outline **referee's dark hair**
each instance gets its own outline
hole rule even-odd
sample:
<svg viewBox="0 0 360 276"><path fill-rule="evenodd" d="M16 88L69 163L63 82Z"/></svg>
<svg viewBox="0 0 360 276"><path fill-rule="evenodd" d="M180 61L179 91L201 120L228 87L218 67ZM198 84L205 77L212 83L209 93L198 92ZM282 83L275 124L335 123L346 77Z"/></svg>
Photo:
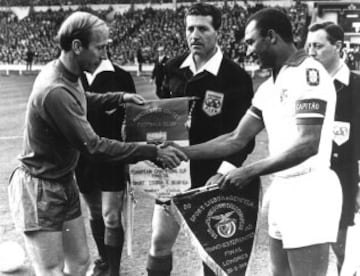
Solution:
<svg viewBox="0 0 360 276"><path fill-rule="evenodd" d="M343 42L344 40L344 32L341 26L329 21L325 22L317 23L315 23L309 26L308 31L310 32L314 32L319 30L323 30L326 32L328 41L333 45L337 42L339 41Z"/></svg>
<svg viewBox="0 0 360 276"><path fill-rule="evenodd" d="M285 42L290 43L294 42L291 22L287 15L280 9L276 8L265 8L260 10L248 18L246 25L247 26L250 22L255 21L256 23L256 27L259 31L261 36L264 37L267 35L269 30L275 31Z"/></svg>
<svg viewBox="0 0 360 276"><path fill-rule="evenodd" d="M219 29L221 25L221 21L222 17L221 12L218 8L210 4L208 4L200 2L190 6L185 15L185 21L187 16L191 15L198 16L196 15L203 16L211 16L212 18L212 24L215 30Z"/></svg>

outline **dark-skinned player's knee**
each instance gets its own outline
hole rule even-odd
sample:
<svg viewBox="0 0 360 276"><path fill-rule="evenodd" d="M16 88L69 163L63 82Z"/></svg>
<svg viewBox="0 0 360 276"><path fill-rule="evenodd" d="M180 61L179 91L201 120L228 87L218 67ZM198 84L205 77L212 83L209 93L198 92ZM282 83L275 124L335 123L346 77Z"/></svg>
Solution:
<svg viewBox="0 0 360 276"><path fill-rule="evenodd" d="M155 233L152 237L151 245L155 252L164 252L170 254L172 246L174 243L175 242L172 236L169 236L163 235L160 233L156 234ZM158 254L155 255L158 256ZM168 254L163 254L166 255Z"/></svg>

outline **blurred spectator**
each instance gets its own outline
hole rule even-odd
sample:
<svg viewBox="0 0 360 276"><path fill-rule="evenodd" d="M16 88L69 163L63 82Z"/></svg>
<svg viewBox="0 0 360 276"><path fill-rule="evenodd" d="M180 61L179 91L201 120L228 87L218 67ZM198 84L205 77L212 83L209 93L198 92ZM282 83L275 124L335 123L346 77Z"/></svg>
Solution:
<svg viewBox="0 0 360 276"><path fill-rule="evenodd" d="M158 55L154 63L154 66L151 77L151 82L155 80L156 90L156 95L160 98L164 98L161 94L161 88L164 79L165 71L165 64L168 60L169 58L165 55L164 48L163 46L159 46L158 51Z"/></svg>
<svg viewBox="0 0 360 276"><path fill-rule="evenodd" d="M29 46L26 53L26 71L32 71L32 65L35 54L35 53L30 46Z"/></svg>
<svg viewBox="0 0 360 276"><path fill-rule="evenodd" d="M137 76L140 76L142 72L142 65L144 62L144 60L141 47L139 47L136 52L136 56L137 72Z"/></svg>
<svg viewBox="0 0 360 276"><path fill-rule="evenodd" d="M182 6L177 9L157 9L148 8L136 10L132 9L122 14L115 13L110 23L112 43L110 47L113 61L121 65L128 64L134 64L137 57L137 48L142 50L143 63L152 63L156 59L158 46L163 45L165 54L170 58L179 55L187 51L184 35L184 15L187 8ZM58 55L57 43L54 38L60 23L73 11L60 9L56 11L48 10L44 12L35 12L33 8L29 16L19 21L11 11L0 11L0 63L20 64L24 62L28 45L33 45L33 51L37 53L35 62L41 64L46 63ZM259 4L252 6L242 6L235 4L231 7L224 5L222 9L222 25L220 30L219 45L226 56L234 60L240 64L244 64L244 56L245 52L242 41L244 34L244 25L249 15L266 6ZM299 47L303 44L309 18L306 5L297 3L286 10L293 24L294 36ZM120 2L113 0L67 0L64 4L81 4L80 9L93 13L104 19L111 9L95 11L85 5L89 3L100 4ZM34 0L32 5L59 5L60 1L48 0ZM28 1L22 0L12 0L10 5L28 5ZM7 5L8 1L0 0L0 5ZM134 0L140 3L145 0ZM161 2L171 2L166 0Z"/></svg>
<svg viewBox="0 0 360 276"><path fill-rule="evenodd" d="M346 63L350 70L355 70L355 66L356 66L354 54L352 50L348 52L347 55Z"/></svg>
<svg viewBox="0 0 360 276"><path fill-rule="evenodd" d="M356 46L354 49L353 56L354 54L355 66L355 70L360 70L360 46Z"/></svg>

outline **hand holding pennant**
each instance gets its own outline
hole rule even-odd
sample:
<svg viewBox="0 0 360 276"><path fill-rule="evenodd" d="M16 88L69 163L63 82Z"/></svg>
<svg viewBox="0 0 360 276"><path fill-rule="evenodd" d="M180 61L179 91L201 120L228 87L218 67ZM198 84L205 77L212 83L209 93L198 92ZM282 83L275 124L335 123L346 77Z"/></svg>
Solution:
<svg viewBox="0 0 360 276"><path fill-rule="evenodd" d="M202 259L214 272L218 276L244 276L252 250L255 233L258 209L259 187L259 181L246 186L235 194L233 192L220 190L218 185L210 185L187 191L181 194L174 196L172 200L177 217L185 227L190 236Z"/></svg>

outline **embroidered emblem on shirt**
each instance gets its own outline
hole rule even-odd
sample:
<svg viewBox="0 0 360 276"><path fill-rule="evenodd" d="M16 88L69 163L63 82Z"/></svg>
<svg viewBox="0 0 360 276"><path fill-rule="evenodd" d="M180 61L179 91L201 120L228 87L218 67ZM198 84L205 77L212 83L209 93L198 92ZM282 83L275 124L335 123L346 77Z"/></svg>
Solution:
<svg viewBox="0 0 360 276"><path fill-rule="evenodd" d="M280 102L284 102L288 97L288 90L285 88L284 87L281 91L280 96Z"/></svg>
<svg viewBox="0 0 360 276"><path fill-rule="evenodd" d="M224 94L221 93L208 90L206 92L202 107L204 112L208 115L210 116L214 116L220 114L222 109Z"/></svg>
<svg viewBox="0 0 360 276"><path fill-rule="evenodd" d="M335 121L334 123L333 132L333 141L339 146L340 146L349 140L350 132L350 123L348 122Z"/></svg>
<svg viewBox="0 0 360 276"><path fill-rule="evenodd" d="M316 86L319 85L320 78L319 75L319 71L317 69L313 68L307 68L306 71L306 75L307 83L312 86Z"/></svg>

